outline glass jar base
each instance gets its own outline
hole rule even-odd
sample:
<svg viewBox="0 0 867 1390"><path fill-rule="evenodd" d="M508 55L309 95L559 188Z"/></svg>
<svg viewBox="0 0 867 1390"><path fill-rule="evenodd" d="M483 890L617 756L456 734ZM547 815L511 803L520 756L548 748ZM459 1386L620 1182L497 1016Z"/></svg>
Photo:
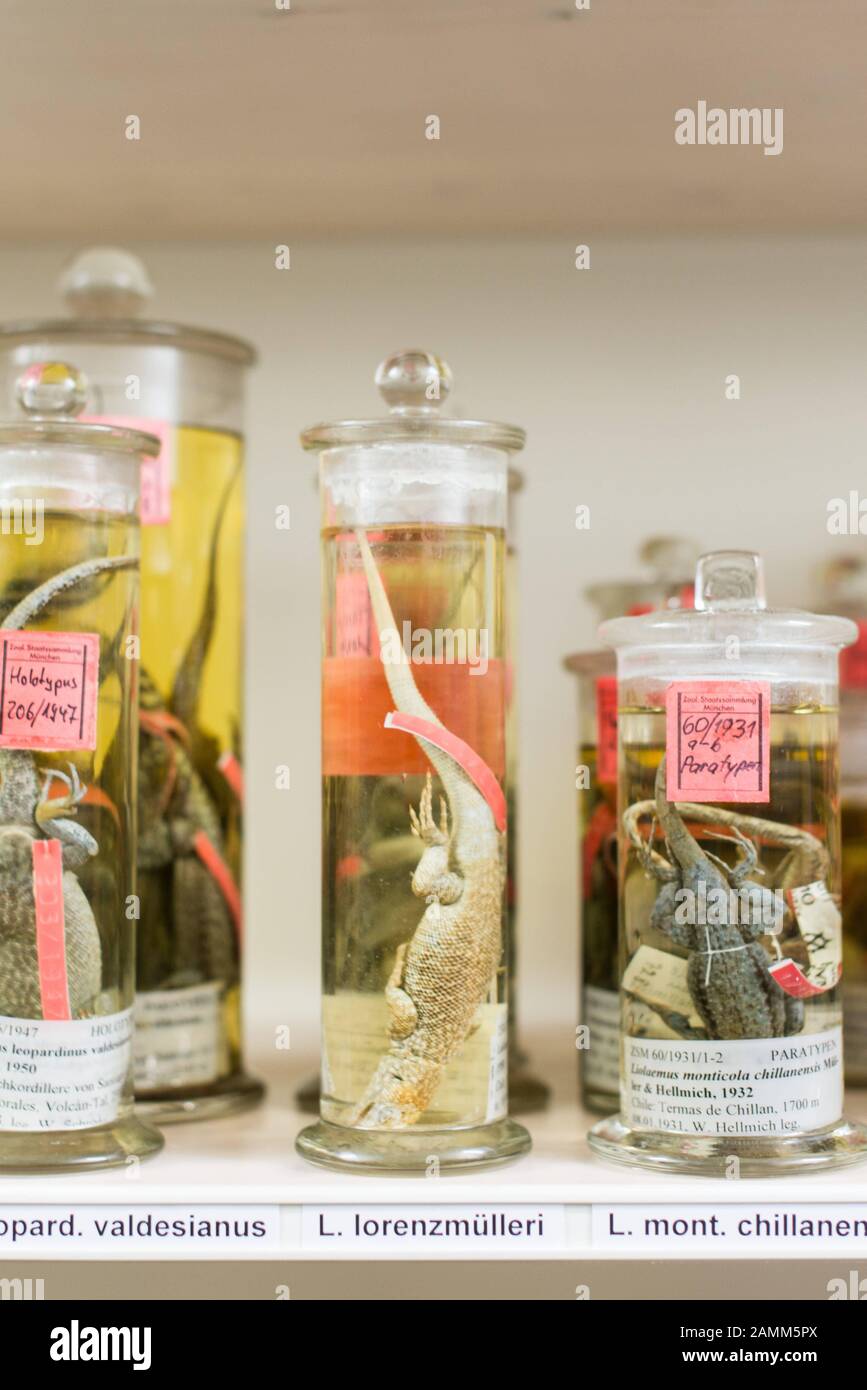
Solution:
<svg viewBox="0 0 867 1390"><path fill-rule="evenodd" d="M523 1114L543 1111L550 1102L550 1089L543 1081L522 1067L509 1073L508 1090L510 1109L514 1114ZM301 1112L307 1114L318 1114L320 1102L320 1079L314 1076L307 1079L295 1092L295 1102ZM610 1105L604 1108L604 1113L610 1113L613 1107Z"/></svg>
<svg viewBox="0 0 867 1390"><path fill-rule="evenodd" d="M584 1108L594 1113L606 1116L610 1116L617 1111L620 1101L619 1093L607 1091L588 1086L583 1088L581 1094Z"/></svg>
<svg viewBox="0 0 867 1390"><path fill-rule="evenodd" d="M511 1112L517 1114L524 1114L542 1111L549 1105L551 1093L549 1087L522 1063L509 1071L508 1084L508 1099Z"/></svg>
<svg viewBox="0 0 867 1390"><path fill-rule="evenodd" d="M320 1166L342 1171L429 1173L434 1158L442 1170L476 1169L496 1166L515 1159L531 1150L531 1137L524 1127L508 1118L488 1124L459 1129L389 1131L370 1130L334 1125L322 1120L302 1130L296 1141L296 1150L307 1160Z"/></svg>
<svg viewBox="0 0 867 1390"><path fill-rule="evenodd" d="M43 1132L3 1132L0 1138L0 1172L7 1174L57 1173L78 1170L86 1171L121 1165L156 1154L163 1148L164 1140L158 1130L134 1115L130 1115L112 1124L89 1129Z"/></svg>
<svg viewBox="0 0 867 1390"><path fill-rule="evenodd" d="M822 1130L788 1136L711 1137L631 1129L616 1115L595 1124L588 1136L589 1146L600 1156L615 1162L663 1171L712 1177L771 1177L786 1173L801 1174L849 1165L867 1159L867 1128L842 1118L834 1125Z"/></svg>
<svg viewBox="0 0 867 1390"><path fill-rule="evenodd" d="M257 1106L264 1098L266 1089L263 1083L241 1071L207 1087L147 1094L136 1097L136 1111L148 1120L161 1126L169 1124L216 1119L235 1114Z"/></svg>

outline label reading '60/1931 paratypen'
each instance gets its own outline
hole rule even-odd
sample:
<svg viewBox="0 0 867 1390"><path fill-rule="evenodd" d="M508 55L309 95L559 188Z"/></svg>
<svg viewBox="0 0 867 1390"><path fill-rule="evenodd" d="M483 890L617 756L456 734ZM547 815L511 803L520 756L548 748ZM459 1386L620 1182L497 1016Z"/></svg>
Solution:
<svg viewBox="0 0 867 1390"><path fill-rule="evenodd" d="M770 682L730 681L675 681L666 688L666 746L668 798L673 801L762 803L770 801Z"/></svg>

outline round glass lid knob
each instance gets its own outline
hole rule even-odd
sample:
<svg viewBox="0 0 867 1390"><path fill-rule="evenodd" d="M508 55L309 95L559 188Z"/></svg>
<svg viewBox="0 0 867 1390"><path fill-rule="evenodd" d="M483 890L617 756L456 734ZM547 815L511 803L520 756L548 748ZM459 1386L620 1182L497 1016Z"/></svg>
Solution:
<svg viewBox="0 0 867 1390"><path fill-rule="evenodd" d="M23 411L28 415L36 417L75 417L85 408L87 397L87 383L83 374L70 364L59 362L31 363L16 381L16 398Z"/></svg>
<svg viewBox="0 0 867 1390"><path fill-rule="evenodd" d="M390 355L378 367L374 381L386 403L393 412L431 412L436 410L449 394L453 381L451 369L443 359L423 350L408 350Z"/></svg>
<svg viewBox="0 0 867 1390"><path fill-rule="evenodd" d="M77 316L124 318L136 315L153 296L153 285L141 260L130 252L115 247L93 247L83 252L67 265L60 277L59 288L68 306Z"/></svg>

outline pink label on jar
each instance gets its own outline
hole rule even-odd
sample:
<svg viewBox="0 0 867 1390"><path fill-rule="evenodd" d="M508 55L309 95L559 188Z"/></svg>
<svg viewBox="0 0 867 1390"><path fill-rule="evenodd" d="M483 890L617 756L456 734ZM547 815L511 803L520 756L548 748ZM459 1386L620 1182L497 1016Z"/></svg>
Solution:
<svg viewBox="0 0 867 1390"><path fill-rule="evenodd" d="M79 417L86 422L109 425L136 430L154 435L160 440L160 454L154 458L143 458L141 464L140 489L140 517L142 525L148 526L169 524L171 517L171 485L173 469L173 428L167 421L139 417L90 415Z"/></svg>
<svg viewBox="0 0 867 1390"><path fill-rule="evenodd" d="M63 886L62 846L58 840L35 840L32 845L33 879L37 957L43 1020L70 1020L71 1014L65 944L65 920Z"/></svg>
<svg viewBox="0 0 867 1390"><path fill-rule="evenodd" d="M99 639L97 634L9 631L0 630L0 747L23 750L46 751L96 748Z"/></svg>
<svg viewBox="0 0 867 1390"><path fill-rule="evenodd" d="M597 743L597 777L600 782L616 783L617 773L617 705L618 701L617 678L613 676L598 677L596 683Z"/></svg>
<svg viewBox="0 0 867 1390"><path fill-rule="evenodd" d="M854 645L842 650L840 654L840 684L843 689L867 689L867 621L858 621L858 637Z"/></svg>
<svg viewBox="0 0 867 1390"><path fill-rule="evenodd" d="M732 680L674 682L666 688L666 728L667 796L673 801L762 803L770 801L770 683Z"/></svg>

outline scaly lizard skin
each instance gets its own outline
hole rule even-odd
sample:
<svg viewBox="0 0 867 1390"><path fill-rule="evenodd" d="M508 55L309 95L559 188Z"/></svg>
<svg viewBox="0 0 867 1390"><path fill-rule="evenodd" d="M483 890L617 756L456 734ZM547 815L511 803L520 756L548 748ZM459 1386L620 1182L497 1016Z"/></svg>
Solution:
<svg viewBox="0 0 867 1390"><path fill-rule="evenodd" d="M425 846L412 878L412 891L428 904L410 941L398 948L386 992L389 1014L389 1048L347 1124L373 1129L402 1129L417 1123L429 1105L445 1067L471 1032L478 1008L490 992L500 963L504 877L504 838L496 828L491 808L468 776L449 755L417 738L440 778L446 800L441 800L439 824L434 817L430 773L416 813L411 813L412 829ZM402 653L399 661L382 663L395 708L443 727L418 690L400 641L390 643ZM396 633L395 619L364 532L356 531L378 633Z"/></svg>
<svg viewBox="0 0 867 1390"><path fill-rule="evenodd" d="M147 988L180 986L215 980L232 983L238 978L237 937L230 912L219 886L196 854L193 841L197 832L203 831L220 856L224 857L223 831L217 809L181 738L173 735L170 724L162 735L150 721L166 714L165 704L151 679L143 671L140 686L141 708L138 865L146 899L157 889L158 875L170 875L170 903L163 904L170 914L173 928L162 962L164 970L151 980L151 961L145 960L140 984Z"/></svg>
<svg viewBox="0 0 867 1390"><path fill-rule="evenodd" d="M687 970L688 989L710 1038L734 1040L783 1036L798 1032L803 1025L803 1002L787 995L769 972L767 955L759 940L776 920L775 901L772 891L748 880L746 875L756 862L755 851L743 835L738 833L738 841L747 854L742 863L732 870L702 850L685 825L680 808L667 799L664 757L656 776L656 813L674 861L672 865L650 851L644 862L657 877L666 878L651 911L650 925L690 952ZM749 889L748 904L734 923L684 925L676 920L680 892L685 889L692 893L692 902L698 902L700 891L728 893L730 887Z"/></svg>
<svg viewBox="0 0 867 1390"><path fill-rule="evenodd" d="M47 772L42 787L33 757L29 752L0 749L0 1015L38 1019L43 1017L37 954L32 848L33 840L52 837L62 844L65 944L71 1017L80 1018L92 1012L101 988L102 966L100 938L91 907L73 871L99 850L95 839L71 818L87 789L81 787L73 767L70 779L55 771ZM5 619L0 630L21 630L62 592L103 572L134 567L138 562L132 558L118 557L83 562L49 579L20 602ZM63 798L47 799L51 778L60 776L69 782L69 794Z"/></svg>

